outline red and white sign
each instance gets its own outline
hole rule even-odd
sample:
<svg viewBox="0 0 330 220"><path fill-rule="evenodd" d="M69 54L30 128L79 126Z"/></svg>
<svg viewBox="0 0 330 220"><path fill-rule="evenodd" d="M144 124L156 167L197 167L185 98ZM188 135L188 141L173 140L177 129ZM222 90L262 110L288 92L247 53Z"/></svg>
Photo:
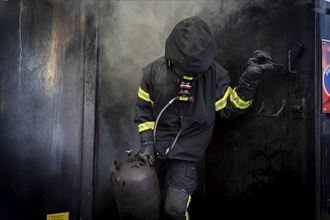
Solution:
<svg viewBox="0 0 330 220"><path fill-rule="evenodd" d="M330 113L330 40L328 40L322 39L322 113Z"/></svg>

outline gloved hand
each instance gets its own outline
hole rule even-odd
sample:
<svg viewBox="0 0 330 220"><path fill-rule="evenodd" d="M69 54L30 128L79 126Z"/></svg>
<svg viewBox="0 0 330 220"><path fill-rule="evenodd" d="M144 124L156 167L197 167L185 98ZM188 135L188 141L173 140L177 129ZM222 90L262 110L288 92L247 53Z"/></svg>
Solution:
<svg viewBox="0 0 330 220"><path fill-rule="evenodd" d="M265 64L270 63L268 62L272 60L272 59L270 55L266 52L261 50L258 50L254 51L254 56L248 60L248 64L255 65L261 64Z"/></svg>
<svg viewBox="0 0 330 220"><path fill-rule="evenodd" d="M270 70L274 69L273 68L273 64L270 62L272 59L268 53L264 51L258 50L257 49L254 53L254 56L248 60L248 65L245 71L242 75L243 78L248 81L252 83L259 80L263 71Z"/></svg>
<svg viewBox="0 0 330 220"><path fill-rule="evenodd" d="M241 76L239 81L239 85L236 87L236 91L241 94L239 96L245 100L249 100L253 98L257 87L262 75L263 71L269 70L273 70L273 66L271 62L270 62L272 58L265 52L260 50L256 50L253 57L248 60L247 67Z"/></svg>
<svg viewBox="0 0 330 220"><path fill-rule="evenodd" d="M151 166L153 166L155 162L155 149L154 145L152 141L147 141L149 142L142 143L141 147L137 156L139 158L146 163L147 163Z"/></svg>

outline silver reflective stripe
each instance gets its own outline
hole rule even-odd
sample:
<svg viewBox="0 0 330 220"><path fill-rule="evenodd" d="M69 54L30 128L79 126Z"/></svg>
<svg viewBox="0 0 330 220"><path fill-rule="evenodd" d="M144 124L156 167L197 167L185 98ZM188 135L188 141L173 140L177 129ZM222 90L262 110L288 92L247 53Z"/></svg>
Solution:
<svg viewBox="0 0 330 220"><path fill-rule="evenodd" d="M218 111L224 108L225 108L225 107L227 103L227 99L229 95L230 91L231 89L232 91L231 87L228 87L223 97L220 99L215 103L215 107L216 111Z"/></svg>
<svg viewBox="0 0 330 220"><path fill-rule="evenodd" d="M138 132L142 132L146 130L153 130L154 128L154 123L153 121L149 121L144 123L138 124Z"/></svg>
<svg viewBox="0 0 330 220"><path fill-rule="evenodd" d="M227 103L227 99L229 95L229 100L233 103L236 108L241 109L245 109L252 105L252 101L254 100L245 101L239 97L236 91L235 90L236 88L233 89L229 86L226 91L223 97L220 99L215 103L215 107L216 111L218 111L226 107Z"/></svg>
<svg viewBox="0 0 330 220"><path fill-rule="evenodd" d="M233 91L231 88L230 93L230 101L234 104L236 108L243 109L245 109L252 105L252 100L248 101L245 101L241 99L238 95L235 90L236 88Z"/></svg>
<svg viewBox="0 0 330 220"><path fill-rule="evenodd" d="M149 93L145 92L140 86L138 92L138 97L148 102L151 102L153 105L153 102L150 98L150 97Z"/></svg>

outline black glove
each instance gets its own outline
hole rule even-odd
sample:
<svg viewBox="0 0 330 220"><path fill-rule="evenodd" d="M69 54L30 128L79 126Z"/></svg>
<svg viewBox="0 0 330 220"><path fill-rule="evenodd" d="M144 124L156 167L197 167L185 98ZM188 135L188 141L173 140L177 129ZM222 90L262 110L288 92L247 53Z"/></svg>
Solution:
<svg viewBox="0 0 330 220"><path fill-rule="evenodd" d="M153 166L155 162L155 149L154 145L152 141L147 141L149 142L142 143L141 147L137 156L139 158L146 163L147 163L151 166Z"/></svg>
<svg viewBox="0 0 330 220"><path fill-rule="evenodd" d="M273 65L270 62L272 58L265 52L260 50L256 50L253 57L248 60L248 65L247 67L240 78L239 83L238 87L237 85L237 91L242 94L240 94L243 99L248 100L252 99L254 95L259 82L263 72L264 71L273 69Z"/></svg>
<svg viewBox="0 0 330 220"><path fill-rule="evenodd" d="M269 60L270 62L272 59L271 57L267 52L259 50L255 50L257 51L254 51L254 56L248 60L248 64L251 65L268 64L266 63L270 64Z"/></svg>
<svg viewBox="0 0 330 220"><path fill-rule="evenodd" d="M264 71L273 69L273 66L270 61L272 60L272 59L269 54L265 52L260 50L256 50L253 57L248 60L248 65L242 76L247 83L252 83L253 85L253 82L259 81L260 78L263 72Z"/></svg>
<svg viewBox="0 0 330 220"><path fill-rule="evenodd" d="M271 70L273 68L272 64L262 64L258 65L249 65L243 73L241 77L247 84L250 84L257 83L260 79L262 75L263 71L267 70Z"/></svg>

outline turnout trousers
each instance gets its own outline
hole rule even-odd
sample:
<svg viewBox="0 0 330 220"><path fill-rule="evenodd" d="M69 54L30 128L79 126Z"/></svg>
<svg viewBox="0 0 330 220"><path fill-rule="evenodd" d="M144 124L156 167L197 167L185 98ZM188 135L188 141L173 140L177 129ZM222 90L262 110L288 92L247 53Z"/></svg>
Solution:
<svg viewBox="0 0 330 220"><path fill-rule="evenodd" d="M191 198L191 196L197 187L197 169L196 171L197 162L192 161L188 161L173 159L158 159L156 167L159 180L160 187L162 195L162 208L161 212L162 214L161 218L168 220L180 220L189 219L188 208Z"/></svg>

